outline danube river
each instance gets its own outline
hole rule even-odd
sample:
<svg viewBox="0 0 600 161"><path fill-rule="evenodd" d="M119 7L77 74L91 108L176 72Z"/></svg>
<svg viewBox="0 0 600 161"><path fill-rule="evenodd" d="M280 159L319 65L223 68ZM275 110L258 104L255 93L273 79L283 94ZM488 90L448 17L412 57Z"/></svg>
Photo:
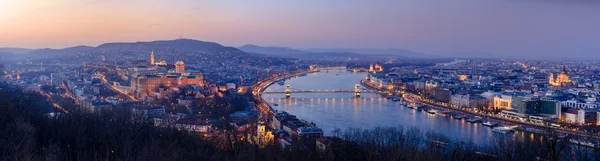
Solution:
<svg viewBox="0 0 600 161"><path fill-rule="evenodd" d="M323 129L326 135L331 135L332 131L337 128L343 129L350 128L371 128L379 126L396 126L401 125L405 127L416 127L423 131L433 131L444 134L452 138L470 139L477 144L484 143L490 138L499 135L493 133L489 127L484 126L480 123L475 124L467 122L466 120L459 120L415 110L407 108L378 94L372 93L362 93L360 98L354 98L353 93L292 93L290 98L285 98L285 94L263 94L263 98L276 110L281 111L285 111L307 121L316 123L316 125ZM330 90L351 89L365 77L366 73L354 73L345 71L333 70L328 72L324 71L309 74L305 76L296 77L286 80L285 85L289 84L293 90ZM280 92L286 90L284 85L273 84L264 91L267 92ZM273 105L278 103L278 107Z"/></svg>

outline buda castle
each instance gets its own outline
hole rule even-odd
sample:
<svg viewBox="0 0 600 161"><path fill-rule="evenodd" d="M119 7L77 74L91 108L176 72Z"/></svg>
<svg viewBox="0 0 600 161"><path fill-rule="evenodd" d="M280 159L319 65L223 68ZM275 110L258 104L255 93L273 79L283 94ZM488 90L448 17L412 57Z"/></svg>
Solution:
<svg viewBox="0 0 600 161"><path fill-rule="evenodd" d="M142 97L147 96L159 95L160 91L175 87L181 87L189 85L197 85L204 86L204 80L201 72L196 70L185 70L185 65L183 61L176 61L174 69L166 69L167 65L164 60L160 61L155 61L154 53L152 50L150 57L150 67L144 70L140 70L135 73L132 77L131 82L131 92L134 96L138 98Z"/></svg>

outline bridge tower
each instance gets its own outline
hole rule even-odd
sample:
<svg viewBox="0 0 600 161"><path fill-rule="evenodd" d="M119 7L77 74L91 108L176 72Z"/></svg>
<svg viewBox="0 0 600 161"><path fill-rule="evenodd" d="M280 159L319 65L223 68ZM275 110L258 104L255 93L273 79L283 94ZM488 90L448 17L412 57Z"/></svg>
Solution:
<svg viewBox="0 0 600 161"><path fill-rule="evenodd" d="M285 94L286 98L290 98L291 96L291 88L289 84L287 86L286 84Z"/></svg>
<svg viewBox="0 0 600 161"><path fill-rule="evenodd" d="M360 97L361 92L360 88L360 84L356 84L354 90L354 96L356 97Z"/></svg>

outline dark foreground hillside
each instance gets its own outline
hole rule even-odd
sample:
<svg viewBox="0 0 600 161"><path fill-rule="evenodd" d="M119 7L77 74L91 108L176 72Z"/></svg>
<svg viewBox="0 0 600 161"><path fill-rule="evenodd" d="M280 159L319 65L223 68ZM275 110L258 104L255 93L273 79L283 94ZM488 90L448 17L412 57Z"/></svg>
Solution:
<svg viewBox="0 0 600 161"><path fill-rule="evenodd" d="M157 128L142 121L133 121L127 112L107 112L91 114L75 111L52 117L46 114L52 111L52 105L37 93L24 93L18 88L0 83L0 160L15 161L41 160L46 161L71 161L110 160L124 161L171 160L179 161L192 160L216 160L220 161L235 160L251 161L256 160L354 160L358 161L371 160L452 160L460 161L483 160L600 160L600 149L578 147L566 144L566 138L549 136L544 139L529 141L519 138L499 138L488 142L485 147L479 147L469 141L455 140L436 133L420 131L414 128L392 127L384 127L367 130L356 129L338 130L334 133L338 139L333 139L325 151L319 151L312 147L302 150L282 150L274 145L262 148L245 142L222 138L204 139L197 135L170 129Z"/></svg>

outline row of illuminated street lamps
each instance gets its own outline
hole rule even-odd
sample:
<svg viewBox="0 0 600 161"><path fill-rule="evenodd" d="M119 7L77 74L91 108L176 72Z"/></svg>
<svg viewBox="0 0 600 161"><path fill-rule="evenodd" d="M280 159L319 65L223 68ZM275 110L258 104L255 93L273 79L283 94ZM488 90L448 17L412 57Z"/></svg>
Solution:
<svg viewBox="0 0 600 161"><path fill-rule="evenodd" d="M97 73L103 81L104 83L109 85L113 90L118 92L124 95L129 97L131 100L138 101L136 98L126 92L123 91L119 89L115 86L109 83L105 76L103 74L99 73Z"/></svg>

